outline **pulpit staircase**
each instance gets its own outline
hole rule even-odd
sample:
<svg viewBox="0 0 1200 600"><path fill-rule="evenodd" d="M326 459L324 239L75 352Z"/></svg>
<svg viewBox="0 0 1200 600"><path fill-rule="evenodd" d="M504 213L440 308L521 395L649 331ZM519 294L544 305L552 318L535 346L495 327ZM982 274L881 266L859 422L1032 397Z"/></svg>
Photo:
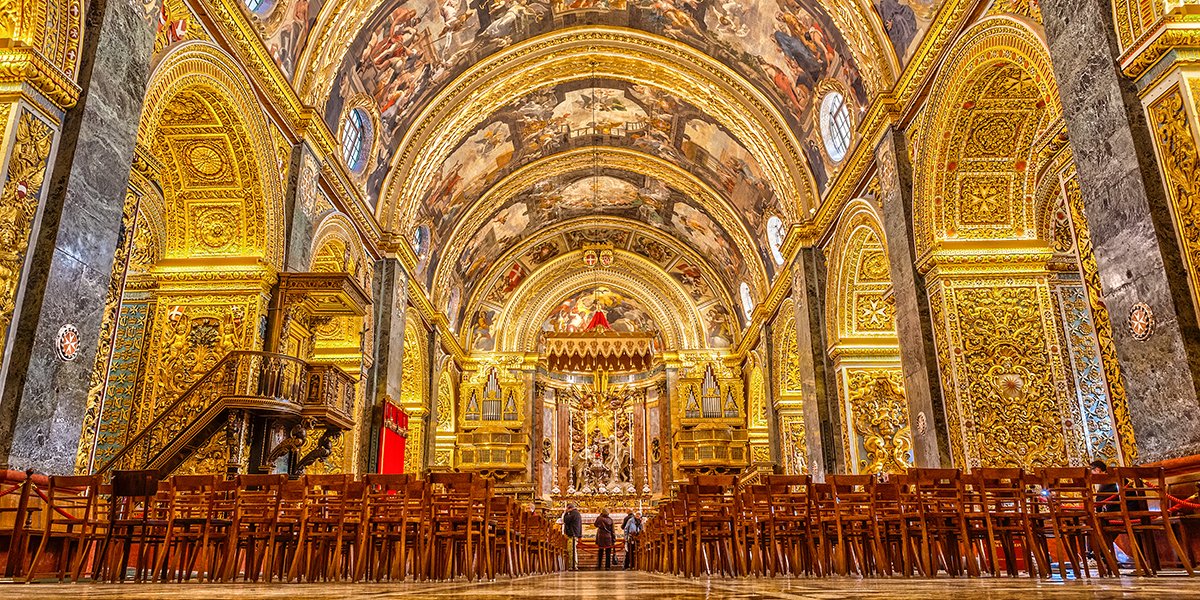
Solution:
<svg viewBox="0 0 1200 600"><path fill-rule="evenodd" d="M96 473L106 473L115 469L153 469L165 477L202 447L225 426L232 432L238 427L234 422L243 415L262 415L345 431L353 427L354 379L337 366L309 364L292 356L255 351L232 351L173 401L158 413L151 422L135 434L116 453L103 457Z"/></svg>

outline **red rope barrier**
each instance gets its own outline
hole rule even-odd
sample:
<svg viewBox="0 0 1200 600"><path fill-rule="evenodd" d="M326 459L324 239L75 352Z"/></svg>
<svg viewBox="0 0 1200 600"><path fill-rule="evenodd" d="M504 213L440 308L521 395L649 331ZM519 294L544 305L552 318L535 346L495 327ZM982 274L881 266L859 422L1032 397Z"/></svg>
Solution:
<svg viewBox="0 0 1200 600"><path fill-rule="evenodd" d="M72 521L81 521L82 519L71 514L56 506L51 505L47 496L36 484L33 488L36 494L52 509L61 516Z"/></svg>
<svg viewBox="0 0 1200 600"><path fill-rule="evenodd" d="M17 484L6 490L0 492L0 497L6 496L20 489L23 484Z"/></svg>

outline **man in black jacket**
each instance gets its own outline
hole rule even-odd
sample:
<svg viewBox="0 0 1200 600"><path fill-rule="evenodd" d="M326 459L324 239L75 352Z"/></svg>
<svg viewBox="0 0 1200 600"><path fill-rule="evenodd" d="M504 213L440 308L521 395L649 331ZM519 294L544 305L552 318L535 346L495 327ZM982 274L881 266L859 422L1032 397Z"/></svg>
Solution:
<svg viewBox="0 0 1200 600"><path fill-rule="evenodd" d="M582 518L581 514L577 509L574 503L568 503L567 508L562 517L563 529L564 535L568 537L568 566L570 570L574 571L578 569L578 564L577 547L578 541L582 536Z"/></svg>

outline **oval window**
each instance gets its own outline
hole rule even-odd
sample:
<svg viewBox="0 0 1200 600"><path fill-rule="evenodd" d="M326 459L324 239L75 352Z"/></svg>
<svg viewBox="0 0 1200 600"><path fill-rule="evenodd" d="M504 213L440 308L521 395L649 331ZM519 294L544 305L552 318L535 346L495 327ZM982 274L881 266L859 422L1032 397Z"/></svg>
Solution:
<svg viewBox="0 0 1200 600"><path fill-rule="evenodd" d="M852 131L849 112L844 96L840 92L831 91L823 99L820 112L820 125L826 151L830 159L835 162L840 162L846 155L850 146Z"/></svg>
<svg viewBox="0 0 1200 600"><path fill-rule="evenodd" d="M370 147L371 127L371 122L365 111L360 108L354 108L348 112L342 131L341 142L343 157L349 169L356 173L360 173L365 168Z"/></svg>

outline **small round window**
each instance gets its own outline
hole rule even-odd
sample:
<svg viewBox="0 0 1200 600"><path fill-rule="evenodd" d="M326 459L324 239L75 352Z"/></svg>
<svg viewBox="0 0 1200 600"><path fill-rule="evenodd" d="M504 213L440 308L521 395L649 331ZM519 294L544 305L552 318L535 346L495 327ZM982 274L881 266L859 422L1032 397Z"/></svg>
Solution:
<svg viewBox="0 0 1200 600"><path fill-rule="evenodd" d="M371 143L371 122L365 111L359 107L350 110L343 125L341 142L343 157L348 167L354 172L359 173L365 168Z"/></svg>
<svg viewBox="0 0 1200 600"><path fill-rule="evenodd" d="M743 310L747 320L751 318L755 305L754 301L751 295L750 285L743 281L740 285L740 293Z"/></svg>
<svg viewBox="0 0 1200 600"><path fill-rule="evenodd" d="M845 157L850 146L852 131L849 111L843 95L836 91L830 91L823 99L820 112L820 124L822 136L828 156L833 162L839 162Z"/></svg>
<svg viewBox="0 0 1200 600"><path fill-rule="evenodd" d="M777 265L783 265L785 259L782 253L782 247L785 235L783 221L777 216L771 216L767 222L767 236L772 256Z"/></svg>

